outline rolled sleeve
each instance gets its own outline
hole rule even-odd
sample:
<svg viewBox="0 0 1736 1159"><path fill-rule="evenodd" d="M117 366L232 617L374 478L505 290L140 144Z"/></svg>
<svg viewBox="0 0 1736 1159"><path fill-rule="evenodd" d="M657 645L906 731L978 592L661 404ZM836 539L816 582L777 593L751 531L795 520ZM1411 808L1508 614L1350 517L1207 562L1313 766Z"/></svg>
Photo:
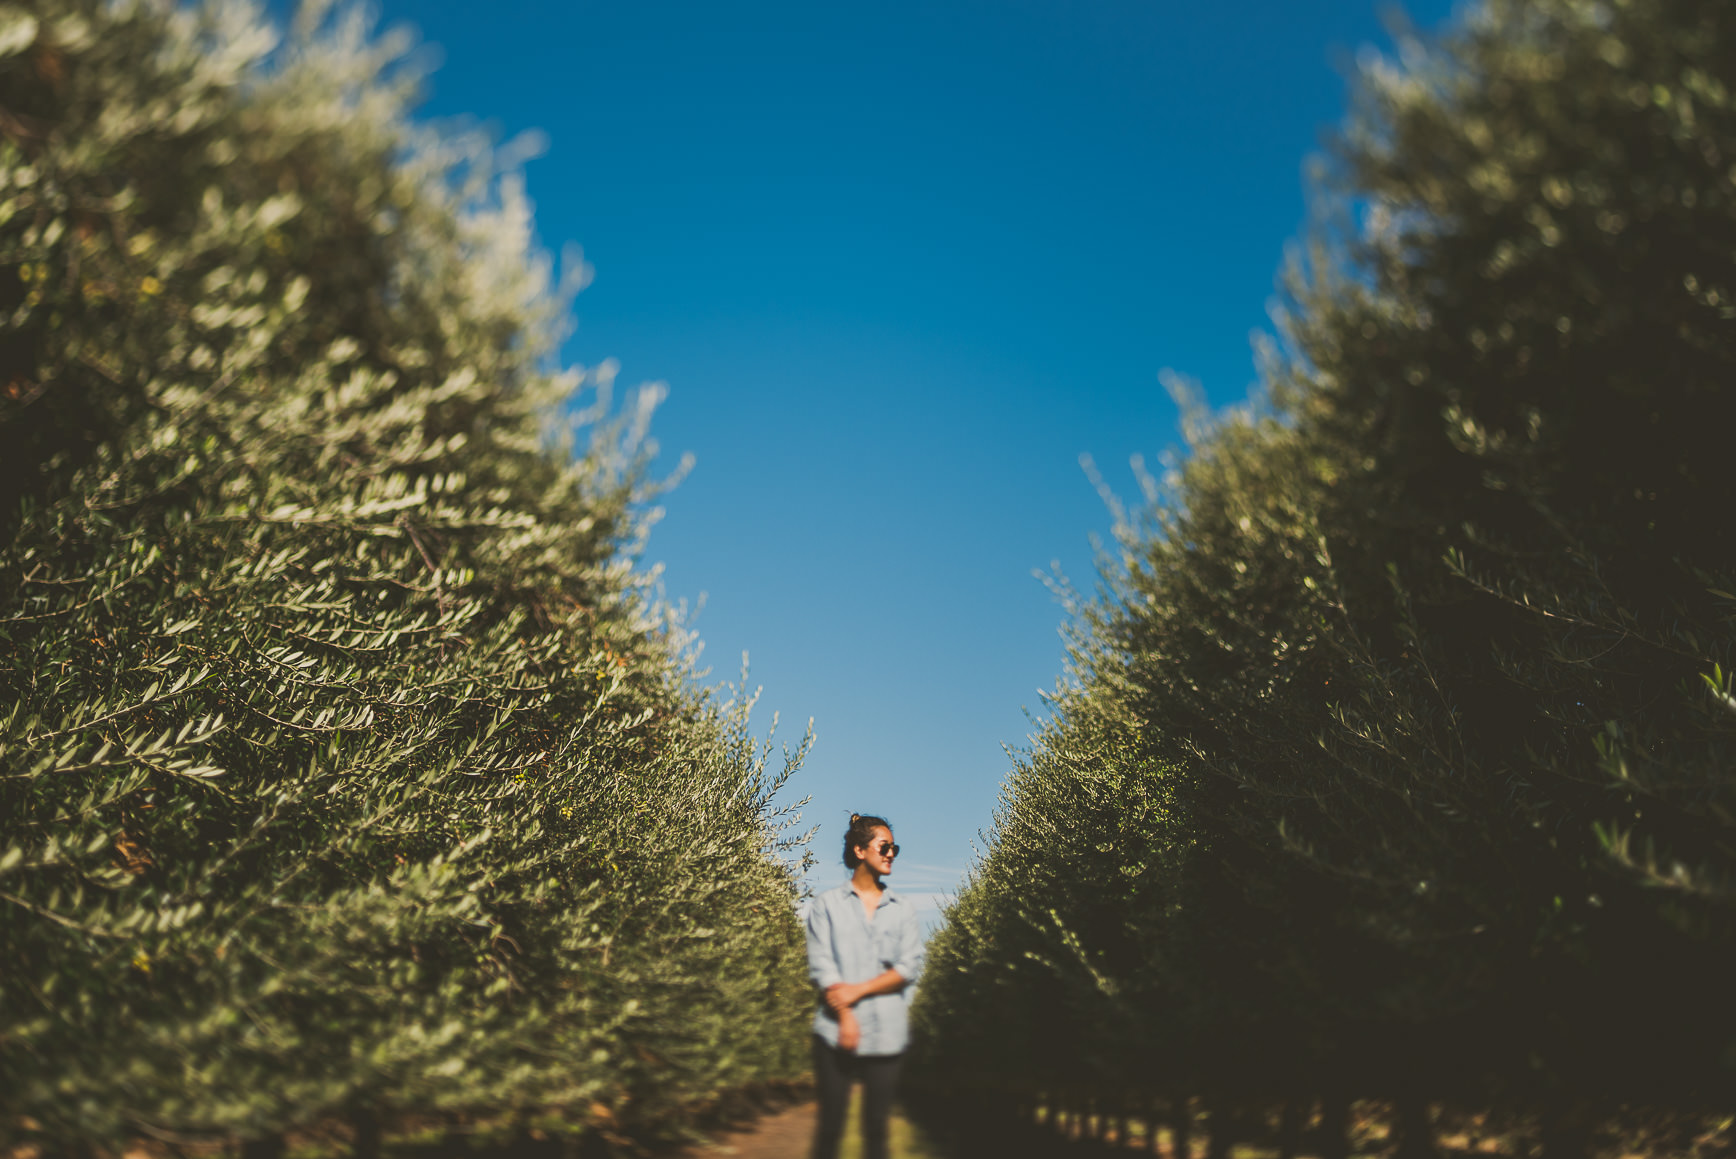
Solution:
<svg viewBox="0 0 1736 1159"><path fill-rule="evenodd" d="M906 910L902 926L898 956L892 967L904 980L907 985L912 985L917 981L923 965L925 949L924 940L913 910Z"/></svg>
<svg viewBox="0 0 1736 1159"><path fill-rule="evenodd" d="M844 981L840 973L833 944L833 935L831 914L823 898L816 897L810 906L806 926L806 946L811 978L816 988L822 991Z"/></svg>

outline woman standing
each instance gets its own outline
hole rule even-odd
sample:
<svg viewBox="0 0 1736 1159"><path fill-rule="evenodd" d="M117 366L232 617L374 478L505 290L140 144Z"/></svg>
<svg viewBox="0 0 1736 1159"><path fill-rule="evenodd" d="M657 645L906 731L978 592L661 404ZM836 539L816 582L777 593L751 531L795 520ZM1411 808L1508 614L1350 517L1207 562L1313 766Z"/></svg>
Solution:
<svg viewBox="0 0 1736 1159"><path fill-rule="evenodd" d="M853 813L844 841L843 862L854 873L849 881L814 898L807 919L807 948L811 977L819 992L813 1047L819 1113L813 1159L836 1159L852 1082L861 1081L864 1087L862 1119L865 1159L886 1159L889 1114L902 1055L908 1043L907 992L920 970L924 944L912 906L882 884L899 850L887 820Z"/></svg>

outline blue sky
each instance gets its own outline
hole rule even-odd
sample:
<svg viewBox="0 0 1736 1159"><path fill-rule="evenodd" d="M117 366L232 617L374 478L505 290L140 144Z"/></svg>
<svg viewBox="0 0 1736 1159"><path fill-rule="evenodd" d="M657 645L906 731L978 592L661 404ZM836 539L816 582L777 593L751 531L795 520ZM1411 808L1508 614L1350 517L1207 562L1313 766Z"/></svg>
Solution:
<svg viewBox="0 0 1736 1159"><path fill-rule="evenodd" d="M1089 452L1121 492L1136 493L1127 460L1176 446L1176 414L1157 377L1167 367L1196 378L1219 404L1244 397L1254 377L1249 335L1267 325L1275 273L1305 217L1302 164L1344 112L1346 62L1363 43L1386 43L1376 0L1278 0L1222 5L1160 0L884 0L878 3L729 3L380 0L382 23L412 25L442 52L424 115L481 119L505 136L540 128L551 148L526 171L545 245L581 244L596 280L578 299L569 361L619 360L623 384L661 379L670 391L653 427L668 466L688 451L698 460L649 542L671 598L707 599L697 624L715 680L732 677L749 651L765 726L775 709L791 742L814 717L819 742L798 781L827 884L850 810L889 815L907 855L894 883L926 895L952 888L991 818L1009 763L1002 744L1021 745L1061 664L1060 610L1031 572L1057 561L1078 580L1092 582L1091 537L1110 521L1078 463ZM1432 28L1450 13L1443 0L1412 0L1409 18Z"/></svg>

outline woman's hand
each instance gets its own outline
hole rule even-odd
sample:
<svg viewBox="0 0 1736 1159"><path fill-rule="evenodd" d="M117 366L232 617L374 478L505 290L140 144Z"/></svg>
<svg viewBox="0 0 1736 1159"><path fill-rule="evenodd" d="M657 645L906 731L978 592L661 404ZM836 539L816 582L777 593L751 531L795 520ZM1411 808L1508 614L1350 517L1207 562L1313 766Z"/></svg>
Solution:
<svg viewBox="0 0 1736 1159"><path fill-rule="evenodd" d="M840 1014L865 998L900 992L908 985L907 981L897 970L889 968L876 977L860 983L839 983L828 986L823 995L828 1008Z"/></svg>
<svg viewBox="0 0 1736 1159"><path fill-rule="evenodd" d="M860 1044L861 1033L859 1024L852 1010L847 1006L839 1012L839 1048L847 1052L854 1052Z"/></svg>

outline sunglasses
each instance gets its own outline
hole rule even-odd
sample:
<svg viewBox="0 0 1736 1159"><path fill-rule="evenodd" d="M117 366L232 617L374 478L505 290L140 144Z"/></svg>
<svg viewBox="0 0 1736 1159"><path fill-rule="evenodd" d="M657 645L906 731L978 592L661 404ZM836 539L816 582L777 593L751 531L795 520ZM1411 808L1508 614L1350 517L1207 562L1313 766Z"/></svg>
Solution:
<svg viewBox="0 0 1736 1159"><path fill-rule="evenodd" d="M900 851L899 845L889 842L882 842L879 846L877 852L882 856L896 857Z"/></svg>

